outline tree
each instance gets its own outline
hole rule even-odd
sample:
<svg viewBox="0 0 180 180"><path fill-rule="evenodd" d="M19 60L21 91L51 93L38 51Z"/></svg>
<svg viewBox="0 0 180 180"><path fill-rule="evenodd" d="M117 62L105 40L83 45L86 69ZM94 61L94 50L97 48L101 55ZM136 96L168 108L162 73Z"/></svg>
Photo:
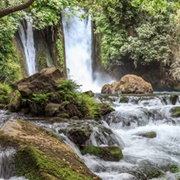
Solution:
<svg viewBox="0 0 180 180"><path fill-rule="evenodd" d="M13 6L8 7L4 9L0 10L0 18L1 18L11 13L25 9L29 7L35 0L29 0L21 4Z"/></svg>

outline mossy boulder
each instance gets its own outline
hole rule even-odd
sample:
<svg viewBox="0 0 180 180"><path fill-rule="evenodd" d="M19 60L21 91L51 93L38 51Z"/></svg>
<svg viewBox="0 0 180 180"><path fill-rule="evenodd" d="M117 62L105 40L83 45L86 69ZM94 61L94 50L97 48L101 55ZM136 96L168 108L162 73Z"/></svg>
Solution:
<svg viewBox="0 0 180 180"><path fill-rule="evenodd" d="M122 151L119 147L115 146L98 147L95 146L88 146L84 147L84 148L82 152L84 154L89 154L94 155L106 161L120 161L123 157Z"/></svg>
<svg viewBox="0 0 180 180"><path fill-rule="evenodd" d="M170 110L172 117L177 117L175 118L180 117L180 106L176 106L178 107L174 107Z"/></svg>
<svg viewBox="0 0 180 180"><path fill-rule="evenodd" d="M1 146L10 146L16 149L17 152L15 156L15 174L19 176L23 176L31 180L69 180L73 179L80 180L88 180L101 179L93 174L79 158L74 151L60 140L52 133L45 130L44 129L33 124L22 120L15 120L15 119L6 122L3 126L0 131L0 142Z"/></svg>
<svg viewBox="0 0 180 180"><path fill-rule="evenodd" d="M157 134L155 131L152 131L148 132L138 133L137 135L147 138L154 138L158 135Z"/></svg>
<svg viewBox="0 0 180 180"><path fill-rule="evenodd" d="M69 130L67 134L68 138L73 142L80 148L84 147L87 140L89 139L92 132L92 128L90 126L89 129L86 125L86 127L82 126L78 127L75 127Z"/></svg>
<svg viewBox="0 0 180 180"><path fill-rule="evenodd" d="M113 111L114 111L116 110L109 105L110 104L105 103L101 103L99 104L100 110L101 117L102 116L104 116L112 112Z"/></svg>
<svg viewBox="0 0 180 180"><path fill-rule="evenodd" d="M89 96L90 97L94 97L94 95L93 91L89 90L90 91L86 91L82 93L85 94Z"/></svg>
<svg viewBox="0 0 180 180"><path fill-rule="evenodd" d="M161 170L155 167L149 166L149 167L147 166L142 168L141 168L135 171L132 171L131 174L132 174L139 180L147 180L155 178L159 178L163 176L164 174Z"/></svg>
<svg viewBox="0 0 180 180"><path fill-rule="evenodd" d="M48 103L45 108L45 115L50 117L54 116L58 114L62 108L62 105L60 104L52 103Z"/></svg>

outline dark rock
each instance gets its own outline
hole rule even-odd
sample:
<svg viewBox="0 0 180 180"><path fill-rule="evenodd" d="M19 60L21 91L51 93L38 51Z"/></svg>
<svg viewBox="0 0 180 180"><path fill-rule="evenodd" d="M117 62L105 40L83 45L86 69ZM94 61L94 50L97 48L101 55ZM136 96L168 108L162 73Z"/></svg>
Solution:
<svg viewBox="0 0 180 180"><path fill-rule="evenodd" d="M48 103L45 108L45 115L51 117L57 115L62 107L62 105L61 104L49 103Z"/></svg>
<svg viewBox="0 0 180 180"><path fill-rule="evenodd" d="M33 93L36 94L44 92L53 92L56 90L57 86L57 82L56 82L59 78L63 77L63 75L60 71L60 70L54 67L50 67L50 68L43 69L40 73L37 73L27 78L23 79L15 84L15 85L17 89L21 94L22 97L27 97L33 94Z"/></svg>

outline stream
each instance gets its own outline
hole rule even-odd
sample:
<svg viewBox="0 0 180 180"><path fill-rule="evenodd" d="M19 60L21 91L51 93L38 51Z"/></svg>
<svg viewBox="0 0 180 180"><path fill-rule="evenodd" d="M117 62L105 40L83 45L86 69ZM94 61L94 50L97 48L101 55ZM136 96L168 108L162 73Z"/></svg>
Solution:
<svg viewBox="0 0 180 180"><path fill-rule="evenodd" d="M72 147L89 168L92 171L104 180L143 180L148 179L147 170L156 171L160 171L164 174L163 178L158 178L156 179L169 180L175 180L180 177L180 173L174 173L169 167L174 166L180 168L180 117L173 117L171 112L173 108L180 106L180 96L177 96L176 102L172 105L171 99L172 95L157 95L153 96L127 96L126 102L121 102L122 96L118 97L111 96L112 106L116 110L101 120L100 124L103 126L112 130L113 136L105 138L103 134L98 131L97 127L94 127L90 139L86 142L87 145L102 146L106 146L110 143L113 145L117 145L121 147L124 156L123 159L117 162L104 161L92 155L82 155L80 151L75 144L68 139L65 135L59 132L65 128L69 128L71 123L60 123L48 124L41 122L37 122L37 124L54 132L60 135L67 144ZM144 137L142 135L150 132L155 132L155 137L151 138Z"/></svg>
<svg viewBox="0 0 180 180"><path fill-rule="evenodd" d="M108 101L115 110L108 115L102 118L98 123L91 120L73 120L66 122L49 124L42 121L34 121L34 123L47 129L59 135L65 142L67 144L72 147L82 160L86 164L90 170L99 176L104 180L142 180L149 179L147 173L147 169L163 172L164 176L161 178L155 178L153 179L166 180L176 180L180 177L180 173L172 172L169 167L172 165L180 169L180 117L175 117L172 113L173 109L180 106L180 95L168 95L164 94L162 95L130 95L126 96L122 95L118 96L109 96L99 95L95 98L100 101ZM120 161L116 162L109 161L105 161L89 154L83 156L78 148L61 130L69 127L73 124L81 124L85 123L93 126L93 131L86 145L103 146L113 145L118 146L122 149L123 157ZM23 180L25 179L22 177L14 177L13 170L13 156L15 152L12 148L1 149L0 158L0 179ZM0 113L1 125L7 120L15 118L23 118L23 116L18 115L15 113L10 113L1 109ZM105 134L99 131L97 124L105 127L111 130L114 134L105 136L103 135ZM150 132L155 132L155 136L152 138L145 137L142 135Z"/></svg>

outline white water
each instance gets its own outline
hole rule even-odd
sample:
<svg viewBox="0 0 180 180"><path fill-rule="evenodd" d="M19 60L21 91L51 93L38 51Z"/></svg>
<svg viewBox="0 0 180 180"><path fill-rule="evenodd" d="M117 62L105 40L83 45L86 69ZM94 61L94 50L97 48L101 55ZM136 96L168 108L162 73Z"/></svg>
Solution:
<svg viewBox="0 0 180 180"><path fill-rule="evenodd" d="M152 97L129 97L129 101L126 103L119 102L120 97L112 104L116 111L107 116L101 124L105 127L109 127L114 133L106 138L99 130L97 125L93 127L93 132L90 137L90 138L86 143L87 145L102 146L106 146L109 144L119 145L122 149L124 158L118 162L104 161L94 156L88 155L82 155L78 149L78 147L65 136L63 135L63 139L68 145L72 147L89 168L92 171L104 180L147 180L146 174L144 172L144 168L154 168L164 172L164 177L160 178L153 178L160 180L176 180L180 175L180 173L171 173L167 167L170 165L176 165L180 168L180 117L172 117L171 110L174 107L180 106L180 95L175 105L171 104L169 96L165 95ZM60 129L68 129L71 125L68 123L55 123L50 125L44 124L42 125L58 133ZM157 135L155 138L145 138L139 134L151 132L151 131L155 131ZM131 171L139 172L139 176L135 177Z"/></svg>
<svg viewBox="0 0 180 180"><path fill-rule="evenodd" d="M123 179L121 180L131 179L132 173L128 173L134 169L137 169L147 167L155 167L163 170L163 167L166 167L170 164L176 164L180 169L180 118L176 118L171 116L170 109L176 106L180 106L180 97L176 105L170 104L168 97L165 104L162 97L157 95L157 97L146 99L148 100L139 100L138 102L139 97L134 98L130 99L128 103L123 103L115 102L114 105L116 111L112 113L106 120L109 126L124 142L123 153L124 157L119 163L104 162L101 160L93 160L96 162L89 163L88 167L93 170L101 177L105 180L110 180L108 179L116 180ZM139 135L139 134L154 131L158 134L155 138L146 138ZM171 173L167 171L166 173L166 177L160 179L173 180L177 179L176 174ZM97 170L97 166L95 165L98 161L98 166L101 166L100 171ZM89 158L88 157L86 161L87 163ZM105 172L101 169L106 169Z"/></svg>
<svg viewBox="0 0 180 180"><path fill-rule="evenodd" d="M30 17L26 15L24 21L19 24L19 30L18 30L21 41L23 45L25 55L26 59L26 64L27 72L29 76L35 74L36 72L36 64L35 60L36 56L36 52L34 44L33 30L32 25L32 19Z"/></svg>
<svg viewBox="0 0 180 180"><path fill-rule="evenodd" d="M68 139L65 135L61 134L60 135L67 144L72 147L89 168L92 171L104 180L147 180L146 174L144 172L144 167L148 169L152 167L163 172L164 176L161 178L155 178L152 180L178 180L180 173L172 173L168 167L170 164L176 165L180 168L180 117L173 117L170 110L175 107L180 107L180 95L175 105L171 105L170 96L166 95L159 95L154 97L150 97L146 96L142 97L130 96L128 102L125 103L121 102L120 98L113 98L113 103L112 105L116 110L106 117L99 125L95 122L86 120L84 121L71 121L64 123L59 123L47 124L38 122L37 124L50 129L57 134L63 130L67 130L74 126L80 127L83 123L87 125L81 127L93 127L93 131L89 139L86 143L86 145L104 146L111 145L119 145L122 149L123 155L123 159L118 162L105 161L90 155L82 155L80 151L76 145ZM146 138L141 136L140 134L150 132L155 131L157 135L155 138ZM2 122L11 118L7 111L0 111L1 118ZM109 128L114 132L111 135L105 134L101 130L100 126L102 126ZM11 180L23 180L23 177L12 177ZM135 177L132 171L139 173L138 177ZM4 152L0 152L0 156L5 154ZM1 157L0 163L4 162Z"/></svg>
<svg viewBox="0 0 180 180"><path fill-rule="evenodd" d="M78 18L74 16L68 17L68 13L70 13L70 11L66 11L64 15L63 16L63 24L64 32L65 44L66 64L68 77L73 80L80 85L82 85L81 87L82 91L86 91L91 90L95 92L100 92L103 85L111 81L111 78L106 75L106 77L102 77L104 76L100 74L102 73L96 74L92 74L94 73L92 69L92 28L91 19L89 16L87 19L81 20ZM92 75L96 75L96 79L94 80ZM82 11L78 14L84 14L86 13Z"/></svg>

